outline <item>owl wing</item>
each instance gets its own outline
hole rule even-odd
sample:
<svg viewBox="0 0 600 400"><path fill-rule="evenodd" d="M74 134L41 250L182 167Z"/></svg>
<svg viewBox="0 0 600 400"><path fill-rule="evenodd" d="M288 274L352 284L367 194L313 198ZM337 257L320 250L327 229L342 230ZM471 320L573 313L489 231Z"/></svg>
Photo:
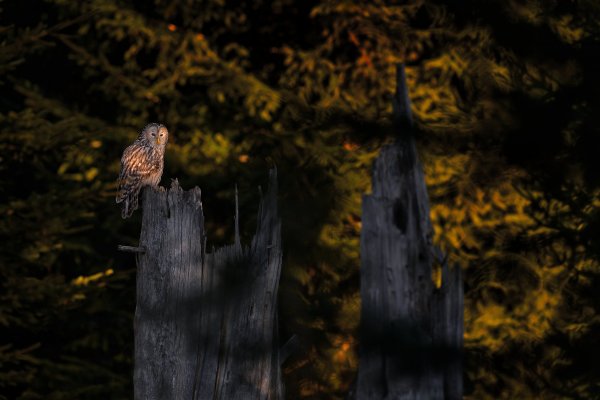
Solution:
<svg viewBox="0 0 600 400"><path fill-rule="evenodd" d="M120 179L130 176L138 175L141 177L145 177L159 170L160 168L160 160L154 153L150 147L132 145L125 150L121 159L121 172L119 178Z"/></svg>
<svg viewBox="0 0 600 400"><path fill-rule="evenodd" d="M135 145L135 144L126 148L121 159L121 169L118 181L119 189L116 200L118 204L126 198L132 190L139 191L141 182L150 175L160 170L160 160L154 153L150 147Z"/></svg>

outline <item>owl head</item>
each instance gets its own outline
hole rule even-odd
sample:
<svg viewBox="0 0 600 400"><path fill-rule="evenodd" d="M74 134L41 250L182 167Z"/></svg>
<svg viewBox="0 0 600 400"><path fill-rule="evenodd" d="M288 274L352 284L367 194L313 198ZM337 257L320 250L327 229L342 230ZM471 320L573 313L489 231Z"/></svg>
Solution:
<svg viewBox="0 0 600 400"><path fill-rule="evenodd" d="M168 140L168 130L164 125L156 123L150 123L144 127L138 139L147 142L149 146L156 147L160 147L164 148Z"/></svg>

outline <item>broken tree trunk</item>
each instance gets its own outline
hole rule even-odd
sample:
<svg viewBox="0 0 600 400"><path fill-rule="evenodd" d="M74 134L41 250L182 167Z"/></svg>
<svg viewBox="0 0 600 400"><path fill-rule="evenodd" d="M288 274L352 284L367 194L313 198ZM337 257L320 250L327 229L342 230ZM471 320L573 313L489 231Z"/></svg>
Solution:
<svg viewBox="0 0 600 400"><path fill-rule="evenodd" d="M283 399L277 336L277 294L282 258L280 234L281 226L277 208L277 179L275 170L271 170L268 190L260 202L257 230L249 247L241 245L239 236L236 192L236 234L234 244L205 253L204 219L199 187L184 192L174 180L170 190L145 189L143 199L143 219L138 258L137 287L137 302L134 326L135 343L134 396L136 400L221 399L228 400Z"/></svg>
<svg viewBox="0 0 600 400"><path fill-rule="evenodd" d="M461 353L463 334L463 290L460 267L449 269L440 251L432 245L432 233L427 192L422 166L419 161L412 131L412 122L403 66L399 64L394 109L395 124L401 135L395 142L384 147L374 164L372 194L363 196L361 247L361 296L362 300L360 360L356 391L356 398L360 400L401 399L462 399ZM441 285L432 279L433 272L441 273Z"/></svg>

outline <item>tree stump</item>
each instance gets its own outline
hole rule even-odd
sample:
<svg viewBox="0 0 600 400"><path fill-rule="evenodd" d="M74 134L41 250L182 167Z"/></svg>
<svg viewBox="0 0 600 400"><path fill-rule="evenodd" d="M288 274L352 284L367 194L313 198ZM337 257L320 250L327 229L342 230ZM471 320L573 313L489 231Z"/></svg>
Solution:
<svg viewBox="0 0 600 400"><path fill-rule="evenodd" d="M374 164L372 194L363 196L361 244L361 338L356 396L358 400L403 399L407 400L426 399L462 399L461 351L463 336L463 290L460 267L449 269L440 251L432 245L432 230L429 214L428 196L422 167L419 161L412 131L412 122L403 66L399 65L394 110L395 123L402 135L393 143L384 147ZM441 286L436 285L432 278L435 263L442 275Z"/></svg>
<svg viewBox="0 0 600 400"><path fill-rule="evenodd" d="M277 295L282 259L280 224L277 206L277 178L275 170L270 170L269 187L259 205L257 230L249 246L242 246L239 236L236 193L236 232L234 244L207 253L205 247L204 219L199 187L184 192L175 180L170 189L145 189L143 196L143 217L138 258L137 287L137 302L134 325L135 345L134 396L136 400L222 399L226 400L283 399L277 335Z"/></svg>

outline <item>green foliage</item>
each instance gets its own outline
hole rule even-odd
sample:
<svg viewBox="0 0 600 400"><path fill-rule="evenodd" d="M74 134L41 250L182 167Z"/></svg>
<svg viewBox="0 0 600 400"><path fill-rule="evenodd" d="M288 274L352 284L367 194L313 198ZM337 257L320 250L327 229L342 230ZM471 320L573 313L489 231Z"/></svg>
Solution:
<svg viewBox="0 0 600 400"><path fill-rule="evenodd" d="M389 120L396 62L408 62L407 75L431 199L436 239L466 274L467 395L471 398L592 398L598 394L598 371L591 359L597 357L598 309L598 166L594 145L600 83L597 79L600 11L594 2L575 2L297 1L285 0L244 2L161 0L151 2L32 0L2 3L0 15L0 238L3 244L0 254L0 397L26 399L131 398L132 313L135 264L132 258L116 253L116 244L135 244L140 216L122 222L113 201L120 154L148 121L164 122L171 132L163 183L177 176L184 187L201 186L210 241L222 243L232 238L233 183L239 183L243 236L252 233L258 186L273 163L279 168L285 256L280 295L281 337L299 333L306 351L293 356L284 369L288 398L344 398L358 365L360 195L369 191L370 166L380 146L394 135Z"/></svg>

